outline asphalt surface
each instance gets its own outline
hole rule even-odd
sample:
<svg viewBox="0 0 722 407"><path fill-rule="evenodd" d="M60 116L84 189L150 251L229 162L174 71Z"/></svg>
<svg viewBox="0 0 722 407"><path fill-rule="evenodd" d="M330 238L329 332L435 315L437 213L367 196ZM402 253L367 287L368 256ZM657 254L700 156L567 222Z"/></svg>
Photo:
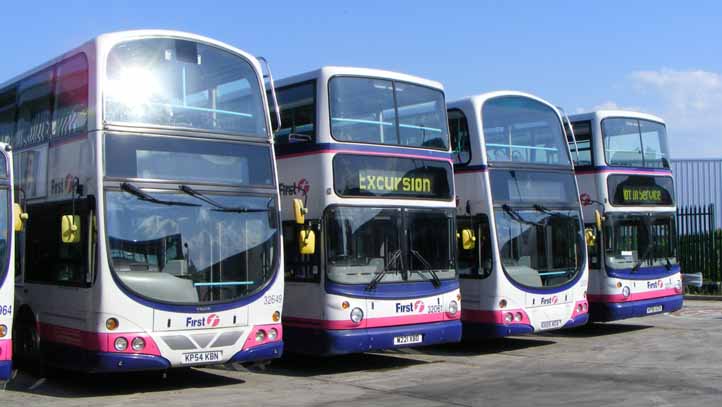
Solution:
<svg viewBox="0 0 722 407"><path fill-rule="evenodd" d="M192 369L162 374L102 375L83 375L64 373L48 378L36 378L20 372L0 395L0 406L110 406L117 405L148 406L245 406L264 407L281 405L352 406L548 406L673 406L722 406L722 302L686 301L684 309L676 313L605 324L594 324L578 329L524 337L322 359L293 357L274 362L264 369L236 370L226 368Z"/></svg>

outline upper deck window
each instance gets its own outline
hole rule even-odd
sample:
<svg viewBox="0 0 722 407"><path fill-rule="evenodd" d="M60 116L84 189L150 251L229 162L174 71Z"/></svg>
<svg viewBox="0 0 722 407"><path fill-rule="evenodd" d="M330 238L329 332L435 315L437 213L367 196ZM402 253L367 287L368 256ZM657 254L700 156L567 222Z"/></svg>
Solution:
<svg viewBox="0 0 722 407"><path fill-rule="evenodd" d="M572 122L572 127L574 132L575 140L571 138L571 134L568 134L569 147L571 151L573 160L576 166L589 166L593 164L592 153L592 140L591 121Z"/></svg>
<svg viewBox="0 0 722 407"><path fill-rule="evenodd" d="M448 149L448 133L445 112L445 104L443 92L439 90L403 82L381 79L354 77L333 77L329 83L331 126L332 136L337 140L363 143L397 145L413 147L431 148L444 150Z"/></svg>
<svg viewBox="0 0 722 407"><path fill-rule="evenodd" d="M511 162L544 165L570 165L565 137L562 131L562 124L557 114L551 107L530 98L519 96L502 96L487 100L482 107L482 117L487 155L489 162Z"/></svg>
<svg viewBox="0 0 722 407"><path fill-rule="evenodd" d="M666 142L666 130L663 124L647 120L627 118L607 118L602 121L602 132L604 140L605 157L607 164L611 165L653 168L669 168L668 153Z"/></svg>
<svg viewBox="0 0 722 407"><path fill-rule="evenodd" d="M216 132L233 133L264 138L268 137L263 101L256 71L248 61L239 56L212 46L185 40L162 38L151 38L125 42L115 46L108 55L107 80L105 91L105 119L111 122L205 130Z"/></svg>
<svg viewBox="0 0 722 407"><path fill-rule="evenodd" d="M470 138L468 124L466 117L460 109L450 109L448 112L448 116L449 128L452 150L454 154L454 164L463 165L468 164L471 159L471 155Z"/></svg>
<svg viewBox="0 0 722 407"><path fill-rule="evenodd" d="M315 137L315 108L316 104L315 91L315 80L280 88L276 90L279 107L281 114L281 128L275 133L276 143L285 143L292 142L299 139L306 140L313 140ZM273 128L277 126L274 106L270 102L271 117ZM269 103L272 96L267 91Z"/></svg>

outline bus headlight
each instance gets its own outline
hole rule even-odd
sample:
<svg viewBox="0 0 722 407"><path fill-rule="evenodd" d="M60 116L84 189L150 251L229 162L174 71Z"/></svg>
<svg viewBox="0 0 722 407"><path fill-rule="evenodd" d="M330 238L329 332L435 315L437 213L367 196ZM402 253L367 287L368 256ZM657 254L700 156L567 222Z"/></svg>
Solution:
<svg viewBox="0 0 722 407"><path fill-rule="evenodd" d="M269 340L274 341L272 340L276 340L278 336L278 332L275 328L271 328L269 331L268 336Z"/></svg>
<svg viewBox="0 0 722 407"><path fill-rule="evenodd" d="M128 346L128 342L126 338L122 337L117 337L114 343L114 347L117 351L121 351L121 352L126 350Z"/></svg>
<svg viewBox="0 0 722 407"><path fill-rule="evenodd" d="M513 314L511 313L505 313L504 316L504 321L508 323L513 321Z"/></svg>
<svg viewBox="0 0 722 407"><path fill-rule="evenodd" d="M631 292L630 288L628 286L624 286L622 290L622 296L623 294L624 298L628 298L630 296Z"/></svg>
<svg viewBox="0 0 722 407"><path fill-rule="evenodd" d="M144 339L140 337L137 337L132 340L131 345L131 346L134 351L140 351L144 349L146 345Z"/></svg>
<svg viewBox="0 0 722 407"><path fill-rule="evenodd" d="M350 314L350 318L352 322L356 324L360 323L363 318L364 313L363 312L360 308L353 308Z"/></svg>
<svg viewBox="0 0 722 407"><path fill-rule="evenodd" d="M452 315L456 315L458 311L458 304L456 301L452 300L449 304L449 313Z"/></svg>
<svg viewBox="0 0 722 407"><path fill-rule="evenodd" d="M675 284L675 286L676 290L681 291L683 286L682 285L682 280L677 280Z"/></svg>
<svg viewBox="0 0 722 407"><path fill-rule="evenodd" d="M260 342L264 341L266 337L266 333L263 329L259 329L256 333L256 338L255 338L257 342Z"/></svg>
<svg viewBox="0 0 722 407"><path fill-rule="evenodd" d="M5 337L7 334L7 330L8 332L7 326L3 324L0 324L0 338Z"/></svg>
<svg viewBox="0 0 722 407"><path fill-rule="evenodd" d="M520 312L516 312L514 316L514 320L517 322L523 321L522 320L523 316Z"/></svg>

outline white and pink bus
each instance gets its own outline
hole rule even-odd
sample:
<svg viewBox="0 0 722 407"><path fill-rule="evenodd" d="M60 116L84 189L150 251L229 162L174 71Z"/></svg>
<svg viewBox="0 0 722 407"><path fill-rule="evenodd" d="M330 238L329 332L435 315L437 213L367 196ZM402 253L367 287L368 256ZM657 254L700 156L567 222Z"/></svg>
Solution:
<svg viewBox="0 0 722 407"><path fill-rule="evenodd" d="M325 67L276 82L282 122L281 130L275 133L282 207L286 281L284 304L284 342L289 351L321 355L352 353L459 341L461 336L459 284L455 270L454 188L443 87L437 82L395 72L349 67Z"/></svg>
<svg viewBox="0 0 722 407"><path fill-rule="evenodd" d="M19 206L14 204L13 177L13 168L11 146L0 142L0 383L8 381L12 376L12 337L14 298L14 272L15 268L14 255L15 240L14 231L22 229L23 221L26 217L22 212ZM4 114L0 109L0 118Z"/></svg>
<svg viewBox="0 0 722 407"><path fill-rule="evenodd" d="M281 318L283 283L279 204L270 124L261 67L257 59L242 51L209 38L174 31L146 30L104 34L30 71L0 85L0 137L14 146L18 197L31 217L19 239L13 341L16 361L29 367L48 365L93 372L118 372L132 370L163 370L174 367L263 360L279 357L282 353Z"/></svg>
<svg viewBox="0 0 722 407"><path fill-rule="evenodd" d="M661 118L643 113L624 111L597 111L570 116L576 139L576 147L570 139L571 147L579 152L574 157L576 173L580 189L585 223L596 230L597 238L594 245L590 247L590 266L589 295L591 319L599 321L609 321L679 310L683 303L683 285L676 253L676 206L674 196L674 182L668 156L666 125Z"/></svg>
<svg viewBox="0 0 722 407"><path fill-rule="evenodd" d="M462 296L462 317L465 338L508 336L583 325L588 321L588 305L586 297L588 273L584 232L577 187L560 114L554 106L539 98L525 93L505 91L472 96L448 104L449 124L455 163L455 178L457 194L458 267Z"/></svg>

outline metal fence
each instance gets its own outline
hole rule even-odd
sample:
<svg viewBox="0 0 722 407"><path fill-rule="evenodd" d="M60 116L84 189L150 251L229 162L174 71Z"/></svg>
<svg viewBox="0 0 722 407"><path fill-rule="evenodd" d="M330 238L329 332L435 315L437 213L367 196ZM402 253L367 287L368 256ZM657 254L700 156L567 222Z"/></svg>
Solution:
<svg viewBox="0 0 722 407"><path fill-rule="evenodd" d="M722 246L722 230L716 227L715 204L703 206L690 206L677 208L678 259L683 273L693 273L702 272L705 285L699 289L691 288L692 291L698 292L719 293L722 279L722 254L720 250Z"/></svg>

